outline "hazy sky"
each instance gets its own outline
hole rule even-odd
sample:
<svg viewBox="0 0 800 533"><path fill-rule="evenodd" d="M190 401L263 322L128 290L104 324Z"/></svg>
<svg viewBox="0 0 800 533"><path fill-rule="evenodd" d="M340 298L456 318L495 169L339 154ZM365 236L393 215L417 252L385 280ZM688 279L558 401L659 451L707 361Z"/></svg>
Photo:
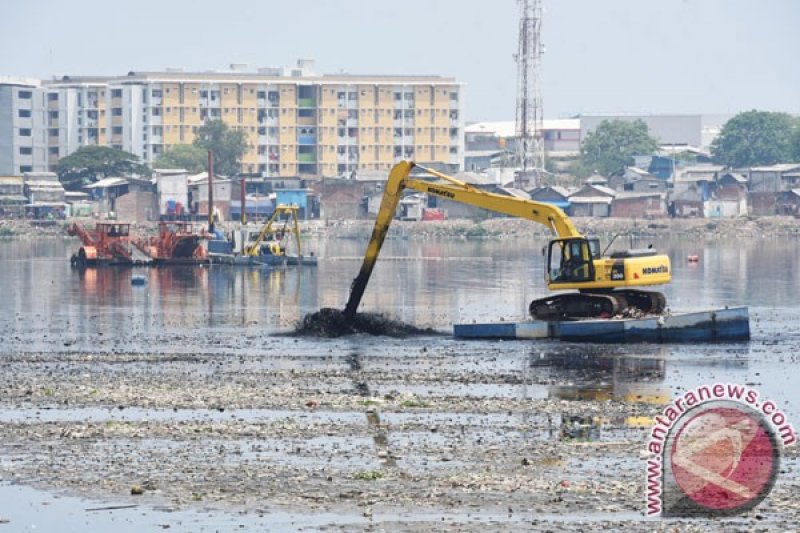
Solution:
<svg viewBox="0 0 800 533"><path fill-rule="evenodd" d="M466 120L509 120L514 118L516 81L517 0L313 0L295 1L253 0L122 0L27 0L4 3L0 20L0 75L48 77L54 74L123 74L130 70L160 70L173 65L198 70L226 67L232 61L256 66L292 65L298 57L316 58L319 72L366 74L442 74L467 82ZM754 108L800 113L800 0L545 0L543 85L545 117L556 118L582 112L731 113Z"/></svg>

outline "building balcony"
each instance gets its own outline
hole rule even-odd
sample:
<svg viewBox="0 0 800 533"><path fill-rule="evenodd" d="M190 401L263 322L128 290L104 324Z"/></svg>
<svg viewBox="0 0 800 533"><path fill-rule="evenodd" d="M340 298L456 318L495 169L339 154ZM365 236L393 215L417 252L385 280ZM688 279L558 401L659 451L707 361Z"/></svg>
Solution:
<svg viewBox="0 0 800 533"><path fill-rule="evenodd" d="M297 102L299 108L312 108L316 107L316 103L314 98L298 98Z"/></svg>
<svg viewBox="0 0 800 533"><path fill-rule="evenodd" d="M316 136L314 135L298 135L298 144L301 145L315 145L316 143Z"/></svg>
<svg viewBox="0 0 800 533"><path fill-rule="evenodd" d="M298 116L297 119L297 124L303 126L311 126L316 125L316 117L312 116L313 117Z"/></svg>
<svg viewBox="0 0 800 533"><path fill-rule="evenodd" d="M317 157L315 153L299 153L298 156L298 162L301 163L316 163L317 159Z"/></svg>

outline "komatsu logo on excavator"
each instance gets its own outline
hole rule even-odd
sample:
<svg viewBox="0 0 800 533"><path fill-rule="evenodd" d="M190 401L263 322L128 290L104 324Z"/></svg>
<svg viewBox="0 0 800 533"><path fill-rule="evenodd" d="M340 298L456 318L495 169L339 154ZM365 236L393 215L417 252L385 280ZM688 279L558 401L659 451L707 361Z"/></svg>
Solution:
<svg viewBox="0 0 800 533"><path fill-rule="evenodd" d="M455 198L455 195L453 193L433 187L428 187L427 190L429 192L437 195L442 196L449 198Z"/></svg>
<svg viewBox="0 0 800 533"><path fill-rule="evenodd" d="M667 265L662 265L658 267L647 267L643 268L642 272L644 275L657 274L665 274L669 272Z"/></svg>

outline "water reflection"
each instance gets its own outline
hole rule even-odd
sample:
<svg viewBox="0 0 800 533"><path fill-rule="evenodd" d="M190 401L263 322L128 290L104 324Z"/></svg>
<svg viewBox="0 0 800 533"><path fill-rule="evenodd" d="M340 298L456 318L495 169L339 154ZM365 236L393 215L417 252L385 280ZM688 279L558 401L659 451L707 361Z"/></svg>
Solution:
<svg viewBox="0 0 800 533"><path fill-rule="evenodd" d="M665 386L667 346L653 346L647 356L633 356L623 353L614 353L612 347L596 345L566 345L560 345L558 350L543 352L536 351L536 355L529 361L532 367L548 370L547 379L553 382L568 384L550 386L549 397L563 400L620 401L636 403L663 404L668 402L670 397L669 387ZM539 379L544 379L540 373Z"/></svg>

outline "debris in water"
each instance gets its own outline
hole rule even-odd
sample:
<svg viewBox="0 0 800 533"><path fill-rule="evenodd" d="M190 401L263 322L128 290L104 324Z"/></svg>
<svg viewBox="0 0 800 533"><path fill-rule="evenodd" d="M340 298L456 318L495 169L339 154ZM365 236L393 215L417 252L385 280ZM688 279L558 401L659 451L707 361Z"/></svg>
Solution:
<svg viewBox="0 0 800 533"><path fill-rule="evenodd" d="M330 308L322 308L320 311L306 315L296 328L295 333L299 335L326 337L337 337L360 333L398 337L423 334L433 334L437 332L429 328L422 329L391 318L381 313L358 313L351 319L346 317L341 310Z"/></svg>

